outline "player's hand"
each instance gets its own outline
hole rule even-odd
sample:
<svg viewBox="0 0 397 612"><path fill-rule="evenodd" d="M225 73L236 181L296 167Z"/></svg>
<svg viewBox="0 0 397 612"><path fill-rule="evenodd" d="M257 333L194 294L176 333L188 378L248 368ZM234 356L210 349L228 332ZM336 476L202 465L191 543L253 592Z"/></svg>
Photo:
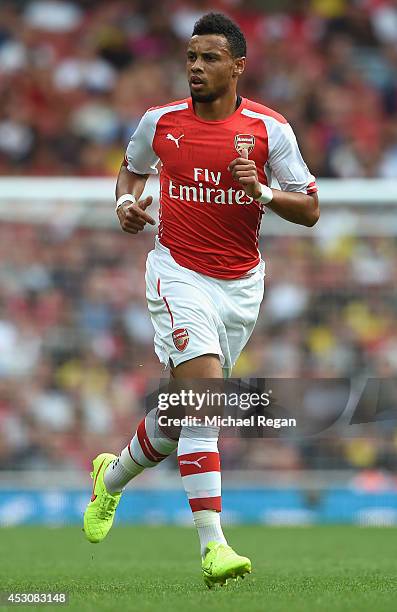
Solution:
<svg viewBox="0 0 397 612"><path fill-rule="evenodd" d="M240 183L247 195L257 200L261 195L261 188L259 183L255 161L248 159L248 151L244 148L241 154L242 156L237 158L231 162L228 168L232 175L234 180Z"/></svg>
<svg viewBox="0 0 397 612"><path fill-rule="evenodd" d="M149 214L144 211L151 205L153 200L152 196L149 196L144 199L140 200L135 203L130 203L126 202L118 208L117 213L121 227L126 233L136 234L144 229L145 225L148 223L155 226L155 221Z"/></svg>

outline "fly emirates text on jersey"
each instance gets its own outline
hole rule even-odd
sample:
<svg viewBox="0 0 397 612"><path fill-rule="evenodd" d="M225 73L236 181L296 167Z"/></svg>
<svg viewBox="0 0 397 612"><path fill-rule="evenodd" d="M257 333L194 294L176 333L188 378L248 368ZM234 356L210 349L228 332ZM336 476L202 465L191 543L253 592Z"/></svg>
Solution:
<svg viewBox="0 0 397 612"><path fill-rule="evenodd" d="M250 205L254 199L247 195L243 189L238 189L231 187L226 190L218 186L221 184L222 174L220 171L215 172L205 168L194 168L193 173L193 180L196 185L189 185L175 184L170 178L169 183L169 198L189 202L224 204ZM214 187L204 186L203 181L207 183L212 183Z"/></svg>

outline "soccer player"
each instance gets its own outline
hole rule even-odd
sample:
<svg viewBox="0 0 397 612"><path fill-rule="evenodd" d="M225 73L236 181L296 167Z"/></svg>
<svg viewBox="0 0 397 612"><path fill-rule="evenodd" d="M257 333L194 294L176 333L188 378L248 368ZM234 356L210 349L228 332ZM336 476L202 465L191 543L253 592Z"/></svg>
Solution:
<svg viewBox="0 0 397 612"><path fill-rule="evenodd" d="M228 375L254 329L264 289L264 264L258 250L259 227L266 206L287 221L311 227L320 218L315 180L302 159L293 131L285 118L272 109L237 95L237 84L246 64L246 41L240 29L224 15L209 13L196 22L187 50L187 76L191 94L188 98L149 109L144 115L130 141L118 178L116 192L116 210L124 232L135 234L156 223L147 211L153 197L141 198L148 176L157 173L157 163L161 161L159 227L154 249L147 255L146 288L148 305L155 332L155 350L161 362L170 366L174 379L219 379ZM182 427L178 441L158 425L158 411L154 408L140 423L133 438L118 456L105 452L93 460L93 493L84 515L84 530L89 542L102 542L111 527L120 496L127 483L146 468L152 467L177 450L181 475L200 540L204 581L210 587L251 571L251 560L235 553L227 543L220 524L221 496L220 464L217 444L218 430L214 427ZM270 188L272 174L276 177L281 189Z"/></svg>

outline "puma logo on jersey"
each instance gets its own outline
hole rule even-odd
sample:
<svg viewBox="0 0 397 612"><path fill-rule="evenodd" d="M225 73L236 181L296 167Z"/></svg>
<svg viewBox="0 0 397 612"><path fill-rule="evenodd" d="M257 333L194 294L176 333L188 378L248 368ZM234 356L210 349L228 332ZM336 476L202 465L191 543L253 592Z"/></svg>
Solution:
<svg viewBox="0 0 397 612"><path fill-rule="evenodd" d="M199 462L206 458L207 458L207 456L203 456L198 459L193 461L185 460L180 460L180 465L186 465L190 464L191 465L195 465L199 468L201 469L202 466L201 465Z"/></svg>
<svg viewBox="0 0 397 612"><path fill-rule="evenodd" d="M183 136L184 138L184 134L183 134L177 138L176 138L170 133L168 133L166 137L166 139L173 141L176 145L179 150L180 146L179 141Z"/></svg>

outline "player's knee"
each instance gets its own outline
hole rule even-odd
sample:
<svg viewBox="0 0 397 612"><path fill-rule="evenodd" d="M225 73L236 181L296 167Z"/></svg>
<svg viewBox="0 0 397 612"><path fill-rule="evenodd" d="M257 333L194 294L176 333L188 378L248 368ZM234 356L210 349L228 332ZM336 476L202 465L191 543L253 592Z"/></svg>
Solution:
<svg viewBox="0 0 397 612"><path fill-rule="evenodd" d="M222 378L222 370L219 355L211 354L206 354L195 357L184 362L173 368L173 374L175 378L189 378L193 379L198 378Z"/></svg>

